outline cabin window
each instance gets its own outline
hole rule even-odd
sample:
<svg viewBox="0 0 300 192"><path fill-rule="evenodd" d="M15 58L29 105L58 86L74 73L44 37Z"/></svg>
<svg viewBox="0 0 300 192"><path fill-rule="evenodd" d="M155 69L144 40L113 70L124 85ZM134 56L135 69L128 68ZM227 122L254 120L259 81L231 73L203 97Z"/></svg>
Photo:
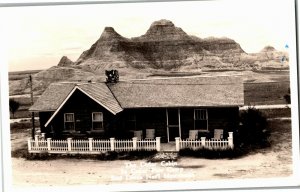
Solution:
<svg viewBox="0 0 300 192"><path fill-rule="evenodd" d="M69 131L73 131L75 130L75 126L74 113L65 113L64 116L64 126L65 130Z"/></svg>
<svg viewBox="0 0 300 192"><path fill-rule="evenodd" d="M92 129L95 130L101 130L105 129L103 127L103 113L101 112L93 112L92 115Z"/></svg>
<svg viewBox="0 0 300 192"><path fill-rule="evenodd" d="M203 130L208 130L208 114L206 109L195 109L194 112L194 129Z"/></svg>
<svg viewBox="0 0 300 192"><path fill-rule="evenodd" d="M136 116L134 112L128 112L126 116L126 128L129 130L136 130Z"/></svg>

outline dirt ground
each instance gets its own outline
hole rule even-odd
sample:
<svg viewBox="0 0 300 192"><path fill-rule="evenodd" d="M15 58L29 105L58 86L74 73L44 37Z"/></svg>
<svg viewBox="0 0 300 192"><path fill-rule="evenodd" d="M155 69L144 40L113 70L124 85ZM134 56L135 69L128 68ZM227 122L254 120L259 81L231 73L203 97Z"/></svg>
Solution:
<svg viewBox="0 0 300 192"><path fill-rule="evenodd" d="M75 185L113 184L126 183L146 183L168 181L198 181L224 179L260 178L283 177L288 176L292 174L292 157L291 132L290 119L274 119L269 122L271 130L271 147L253 152L243 157L235 159L219 159L213 160L201 158L181 157L177 161L164 162L162 161L150 163L145 160L137 160L133 161L125 160L119 160L107 161L84 159L66 159L44 160L28 160L21 158L12 158L13 174L13 184L16 186L52 186ZM28 132L16 132L12 134L12 147L17 148L24 144L26 136Z"/></svg>

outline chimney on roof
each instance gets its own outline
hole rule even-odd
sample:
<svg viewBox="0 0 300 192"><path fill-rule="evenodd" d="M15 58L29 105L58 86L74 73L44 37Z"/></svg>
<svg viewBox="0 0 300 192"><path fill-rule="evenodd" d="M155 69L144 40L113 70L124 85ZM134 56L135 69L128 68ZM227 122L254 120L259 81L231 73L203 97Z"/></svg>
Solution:
<svg viewBox="0 0 300 192"><path fill-rule="evenodd" d="M106 83L117 83L119 80L119 75L117 70L105 70L105 73L107 77L106 79Z"/></svg>

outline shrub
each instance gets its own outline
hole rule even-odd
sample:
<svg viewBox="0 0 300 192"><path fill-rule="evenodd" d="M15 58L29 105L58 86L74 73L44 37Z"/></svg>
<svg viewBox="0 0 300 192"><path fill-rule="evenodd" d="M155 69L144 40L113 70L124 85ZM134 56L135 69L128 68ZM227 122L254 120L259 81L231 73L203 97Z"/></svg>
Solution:
<svg viewBox="0 0 300 192"><path fill-rule="evenodd" d="M153 155L158 152L154 151L131 151L127 152L123 151L124 152L109 151L98 154L50 154L46 152L44 153L36 153L38 154L32 153L28 153L27 148L22 148L24 149L17 150L12 153L13 158L14 157L18 157L25 158L28 160L41 160L62 159L84 159L105 160L132 160L145 159L145 158L153 156Z"/></svg>
<svg viewBox="0 0 300 192"><path fill-rule="evenodd" d="M288 93L284 95L284 98L287 104L291 104L291 100L290 91L290 87L288 90Z"/></svg>
<svg viewBox="0 0 300 192"><path fill-rule="evenodd" d="M236 145L243 146L255 146L264 147L269 146L269 142L268 139L270 135L270 133L267 129L267 118L257 109L253 107L250 107L240 115L240 120L241 124L238 129L236 138L235 143Z"/></svg>
<svg viewBox="0 0 300 192"><path fill-rule="evenodd" d="M130 151L128 155L131 159L132 157L132 160L138 159L142 159L147 158L156 154L158 152L155 150L150 151L142 150L140 151Z"/></svg>

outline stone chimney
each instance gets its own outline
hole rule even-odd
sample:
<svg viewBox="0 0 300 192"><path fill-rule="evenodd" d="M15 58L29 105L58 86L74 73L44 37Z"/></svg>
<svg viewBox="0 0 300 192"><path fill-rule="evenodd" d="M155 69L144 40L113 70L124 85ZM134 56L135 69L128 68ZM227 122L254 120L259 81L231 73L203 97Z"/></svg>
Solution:
<svg viewBox="0 0 300 192"><path fill-rule="evenodd" d="M119 80L119 75L117 70L105 70L105 73L107 77L106 79L106 83L117 83Z"/></svg>

